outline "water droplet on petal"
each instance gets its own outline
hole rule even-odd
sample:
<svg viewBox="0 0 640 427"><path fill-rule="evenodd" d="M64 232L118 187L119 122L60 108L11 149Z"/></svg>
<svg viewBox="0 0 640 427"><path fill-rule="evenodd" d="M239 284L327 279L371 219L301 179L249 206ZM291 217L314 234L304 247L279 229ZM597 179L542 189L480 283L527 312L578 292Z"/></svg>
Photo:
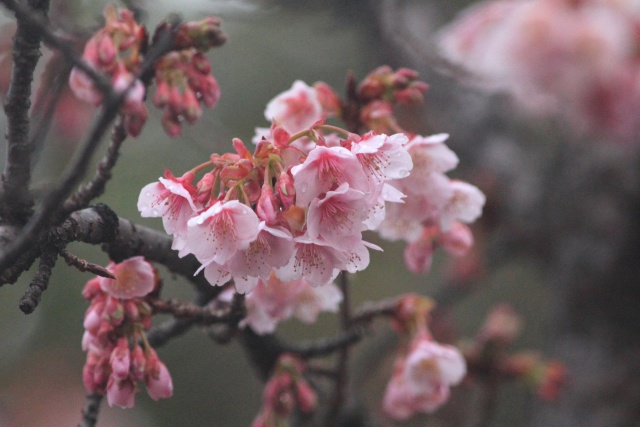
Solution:
<svg viewBox="0 0 640 427"><path fill-rule="evenodd" d="M402 178L407 177L409 175L409 171L405 169L402 169L398 171L398 175Z"/></svg>
<svg viewBox="0 0 640 427"><path fill-rule="evenodd" d="M153 209L152 211L152 215L157 216L159 216L159 211L157 209Z"/></svg>
<svg viewBox="0 0 640 427"><path fill-rule="evenodd" d="M146 193L145 191L145 196L147 197L151 197L152 195L152 193L148 191Z"/></svg>
<svg viewBox="0 0 640 427"><path fill-rule="evenodd" d="M204 223L204 219L202 217L198 217L196 221L196 222L198 225L202 225Z"/></svg>

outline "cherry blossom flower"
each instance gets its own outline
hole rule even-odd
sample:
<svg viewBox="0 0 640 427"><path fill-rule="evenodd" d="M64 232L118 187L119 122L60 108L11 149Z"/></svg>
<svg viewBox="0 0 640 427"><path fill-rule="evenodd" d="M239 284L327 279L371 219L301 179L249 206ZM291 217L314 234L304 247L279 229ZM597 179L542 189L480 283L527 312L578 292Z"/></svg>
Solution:
<svg viewBox="0 0 640 427"><path fill-rule="evenodd" d="M362 165L364 170L368 177L376 183L393 179L400 179L408 176L413 167L413 161L405 146L409 139L403 134L396 134L389 136L383 134L367 133L356 143L352 144L351 150L356 156Z"/></svg>
<svg viewBox="0 0 640 427"><path fill-rule="evenodd" d="M150 347L147 349L146 362L146 371L145 382L149 396L154 400L157 400L171 397L173 393L173 385L171 376L166 366L158 357L154 349Z"/></svg>
<svg viewBox="0 0 640 427"><path fill-rule="evenodd" d="M187 221L197 214L199 209L194 200L196 189L192 186L193 173L188 173L177 179L167 170L164 177L157 182L146 185L140 192L137 205L142 217L162 217L164 227L166 232L174 236L172 248L181 251L186 245Z"/></svg>
<svg viewBox="0 0 640 427"><path fill-rule="evenodd" d="M246 205L236 200L224 201L217 202L197 216L188 220L187 241L188 252L193 253L204 265L212 261L221 265L227 262L238 250L245 249L256 239L259 231L258 226L260 221L254 211Z"/></svg>
<svg viewBox="0 0 640 427"><path fill-rule="evenodd" d="M458 384L464 377L466 373L466 364L464 358L455 347L440 344L432 340L427 334L421 333L415 337L406 355L400 355L396 360L393 375L386 389L383 401L383 409L391 417L397 420L406 420L417 412L430 413L437 409L448 400L450 393L450 386Z"/></svg>
<svg viewBox="0 0 640 427"><path fill-rule="evenodd" d="M303 163L293 167L291 171L293 176L296 193L296 203L300 206L307 206L313 198L346 182L353 189L365 192L369 192L369 185L367 177L356 156L344 147L330 147L317 146L309 154Z"/></svg>
<svg viewBox="0 0 640 427"><path fill-rule="evenodd" d="M268 103L264 113L266 120L275 122L281 126L291 134L296 133L309 127L322 118L322 107L320 103L315 89L303 82L298 80L293 83L291 89L280 94Z"/></svg>
<svg viewBox="0 0 640 427"><path fill-rule="evenodd" d="M278 278L284 281L293 281L304 277L311 285L316 286L324 285L332 281L345 266L347 260L344 254L329 245L317 243L306 235L294 238L295 245L294 249L294 253L287 265L276 270L276 274Z"/></svg>
<svg viewBox="0 0 640 427"><path fill-rule="evenodd" d="M323 199L314 198L310 203L307 218L307 229L309 238L315 242L327 244L338 250L348 250L354 247L362 238L362 232L365 228L364 223L368 213L367 203L363 192L349 188L349 184L345 182L333 191L328 191Z"/></svg>
<svg viewBox="0 0 640 427"><path fill-rule="evenodd" d="M120 263L115 263L111 262L107 268L116 278L115 280L102 277L99 278L100 287L105 292L116 298L123 299L128 299L145 296L155 288L156 284L155 269L141 256L130 258Z"/></svg>
<svg viewBox="0 0 640 427"><path fill-rule="evenodd" d="M455 220L466 223L470 223L474 221L481 215L483 206L485 202L485 196L477 187L465 182L455 180L451 182L452 196L447 202L440 214L440 222L442 230L446 231L450 230Z"/></svg>

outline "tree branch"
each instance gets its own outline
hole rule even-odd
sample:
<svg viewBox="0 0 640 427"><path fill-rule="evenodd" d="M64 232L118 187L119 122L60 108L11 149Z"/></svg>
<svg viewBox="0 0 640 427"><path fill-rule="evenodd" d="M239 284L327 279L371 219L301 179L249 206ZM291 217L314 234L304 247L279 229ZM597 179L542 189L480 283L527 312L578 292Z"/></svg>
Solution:
<svg viewBox="0 0 640 427"><path fill-rule="evenodd" d="M104 396L98 393L92 393L87 396L85 405L82 411L82 419L78 426L79 427L93 427L96 425L101 402Z"/></svg>
<svg viewBox="0 0 640 427"><path fill-rule="evenodd" d="M2 192L0 202L0 214L5 222L12 224L24 225L32 213L34 203L29 189L31 178L31 158L33 147L29 139L29 116L31 88L35 68L41 55L40 48L41 36L37 26L20 16L17 20L17 29L13 43L13 65L10 85L5 106L8 125L7 140L7 157L4 172L2 178ZM49 7L49 0L29 0L28 5L39 13L45 14Z"/></svg>
<svg viewBox="0 0 640 427"><path fill-rule="evenodd" d="M107 182L112 176L111 172L119 156L119 150L127 136L124 124L124 120L120 117L111 134L111 140L106 152L102 159L97 166L96 172L93 179L80 188L66 200L63 206L63 212L67 214L79 209L87 207L90 201L100 196L104 191Z"/></svg>

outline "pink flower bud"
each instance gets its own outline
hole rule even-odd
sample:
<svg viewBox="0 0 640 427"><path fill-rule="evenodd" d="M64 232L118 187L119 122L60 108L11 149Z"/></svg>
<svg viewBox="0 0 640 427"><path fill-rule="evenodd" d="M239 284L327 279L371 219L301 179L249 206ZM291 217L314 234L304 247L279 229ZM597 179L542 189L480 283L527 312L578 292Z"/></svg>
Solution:
<svg viewBox="0 0 640 427"><path fill-rule="evenodd" d="M276 199L272 188L269 184L265 182L262 188L261 194L257 206L257 214L260 219L268 223L271 223L275 221L278 213L279 212L277 200Z"/></svg>
<svg viewBox="0 0 640 427"><path fill-rule="evenodd" d="M101 302L96 304L92 304L86 312L83 324L84 328L88 331L97 331L102 321L102 313L104 309L104 304L105 303Z"/></svg>
<svg viewBox="0 0 640 427"><path fill-rule="evenodd" d="M204 104L209 108L213 108L217 103L220 98L220 89L217 81L212 75L208 75L203 79L201 81L202 85L202 89L201 93Z"/></svg>
<svg viewBox="0 0 640 427"><path fill-rule="evenodd" d="M181 125L177 117L172 112L170 108L165 108L163 115L162 122L163 127L166 133L171 137L175 137L181 135Z"/></svg>
<svg viewBox="0 0 640 427"><path fill-rule="evenodd" d="M359 95L361 99L367 101L372 100L379 99L383 96L385 89L384 85L380 81L371 79L363 81L358 90Z"/></svg>
<svg viewBox="0 0 640 427"><path fill-rule="evenodd" d="M200 117L202 113L202 109L198 100L195 93L191 89L187 88L183 94L182 104L183 108L182 112L185 118L188 122L192 124L196 122Z"/></svg>
<svg viewBox="0 0 640 427"><path fill-rule="evenodd" d="M419 241L408 244L404 251L404 260L407 267L411 272L418 274L425 274L429 272L432 264L432 257L434 249L433 244L431 240L419 240Z"/></svg>
<svg viewBox="0 0 640 427"><path fill-rule="evenodd" d="M130 369L130 352L128 339L124 337L119 339L117 345L111 353L110 360L110 364L112 372L112 376L117 380L122 381L128 378Z"/></svg>
<svg viewBox="0 0 640 427"><path fill-rule="evenodd" d="M137 303L131 300L124 300L123 303L124 311L126 318L130 321L134 322L138 320L140 316L140 311L138 307Z"/></svg>
<svg viewBox="0 0 640 427"><path fill-rule="evenodd" d="M141 346L136 343L133 348L131 355L131 367L130 371L131 379L136 382L142 381L145 379L146 373L147 360L145 356L144 351Z"/></svg>
<svg viewBox="0 0 640 427"><path fill-rule="evenodd" d="M324 82L316 82L313 86L317 93L318 100L322 107L325 116L341 117L342 105L340 98L330 85Z"/></svg>
<svg viewBox="0 0 640 427"><path fill-rule="evenodd" d="M145 378L145 382L147 387L147 391L150 397L154 400L171 397L173 392L173 386L170 374L165 364L158 359L156 352L150 348L147 351L147 374Z"/></svg>
<svg viewBox="0 0 640 427"><path fill-rule="evenodd" d="M99 388L100 384L94 380L95 377L96 369L98 365L99 359L98 355L91 352L89 352L83 369L82 376L83 384L85 388L88 392L95 392Z"/></svg>
<svg viewBox="0 0 640 427"><path fill-rule="evenodd" d="M191 64L192 64L195 70L202 74L207 75L211 72L211 67L209 62L205 55L197 51L193 56L191 60Z"/></svg>
<svg viewBox="0 0 640 427"><path fill-rule="evenodd" d="M296 386L297 395L297 399L300 411L304 413L309 413L314 411L317 407L317 396L315 392L306 381L301 379L297 381Z"/></svg>
<svg viewBox="0 0 640 427"><path fill-rule="evenodd" d="M109 379L107 386L107 399L109 406L113 407L115 405L125 408L133 408L135 401L135 386L132 381L129 380L119 381L112 376Z"/></svg>
<svg viewBox="0 0 640 427"><path fill-rule="evenodd" d="M424 98L423 93L418 90L411 88L408 88L400 90L394 92L394 100L400 104L409 105L409 106L422 104L424 102Z"/></svg>
<svg viewBox="0 0 640 427"><path fill-rule="evenodd" d="M119 326L124 319L124 308L120 300L116 298L110 297L106 299L103 314L103 319L109 323L114 326Z"/></svg>
<svg viewBox="0 0 640 427"><path fill-rule="evenodd" d="M164 80L157 78L156 90L153 97L153 102L155 106L159 108L163 108L168 103L170 96L170 91L168 83Z"/></svg>
<svg viewBox="0 0 640 427"><path fill-rule="evenodd" d="M457 221L452 224L452 228L448 231L440 234L437 239L438 243L449 253L455 256L464 256L474 244L473 234L467 225L466 225Z"/></svg>
<svg viewBox="0 0 640 427"><path fill-rule="evenodd" d="M276 183L277 195L281 202L283 206L284 210L288 210L292 206L295 204L295 197L296 195L293 178L286 172L282 172L279 176Z"/></svg>
<svg viewBox="0 0 640 427"><path fill-rule="evenodd" d="M103 68L108 69L112 67L116 58L116 54L115 47L113 41L110 36L104 34L97 42L97 58L100 66L105 67Z"/></svg>
<svg viewBox="0 0 640 427"><path fill-rule="evenodd" d="M82 293L83 297L87 300L92 300L100 294L104 294L100 286L100 282L98 277L93 279L88 281L83 289Z"/></svg>
<svg viewBox="0 0 640 427"><path fill-rule="evenodd" d="M175 85L169 87L169 94L168 105L174 114L178 114L182 109L182 95L179 88Z"/></svg>

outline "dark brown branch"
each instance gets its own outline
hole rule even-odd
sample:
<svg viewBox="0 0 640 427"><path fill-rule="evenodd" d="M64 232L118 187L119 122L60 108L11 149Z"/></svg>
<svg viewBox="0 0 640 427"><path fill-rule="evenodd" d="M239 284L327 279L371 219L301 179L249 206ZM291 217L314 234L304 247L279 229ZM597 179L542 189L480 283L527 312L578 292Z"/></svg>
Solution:
<svg viewBox="0 0 640 427"><path fill-rule="evenodd" d="M5 247L1 253L0 260L0 271L4 270L18 259L22 253L37 242L39 235L55 216L55 212L59 207L63 199L67 197L85 174L93 154L111 123L118 113L119 106L124 99L126 91L115 97L108 97L105 103L103 112L79 151L74 157L62 176L59 182L48 194L39 210L29 221L15 240Z"/></svg>
<svg viewBox="0 0 640 427"><path fill-rule="evenodd" d="M192 304L173 299L168 300L157 299L148 301L155 313L168 313L179 319L189 319L199 324L208 325L216 323L224 323L232 325L237 325L240 320L246 316L246 311L241 307L234 307L233 305L227 310L222 310L215 308L202 307Z"/></svg>
<svg viewBox="0 0 640 427"><path fill-rule="evenodd" d="M33 147L29 139L29 116L31 88L35 68L41 55L40 48L41 36L36 25L18 16L17 29L12 46L13 58L13 65L10 85L5 106L8 125L7 140L7 157L4 172L2 178L2 192L0 202L0 213L4 221L11 224L24 225L32 213L34 202L29 190L31 179L31 158ZM43 15L49 8L49 0L28 0L29 7Z"/></svg>
<svg viewBox="0 0 640 427"><path fill-rule="evenodd" d="M16 239L4 248L0 255L0 272L16 261L20 255L36 242L41 232L54 218L54 222L63 220L59 207L61 203L71 192L85 174L92 156L108 128L118 113L119 109L135 79L128 88L119 94L114 94L112 90L106 95L103 105L103 111L80 149L76 154L67 168L57 186L52 189L44 200L40 209L29 221ZM173 30L163 34L149 51L141 68L139 76L149 75L156 60L164 54L173 49Z"/></svg>
<svg viewBox="0 0 640 427"><path fill-rule="evenodd" d="M347 395L348 371L349 346L343 346L339 351L338 360L336 368L336 380L334 392L327 414L327 420L326 425L334 425L344 407L345 401ZM340 309L340 321L342 332L347 335L351 327L351 308L349 282L347 272L341 271L339 278L339 285L343 295L343 300Z"/></svg>
<svg viewBox="0 0 640 427"><path fill-rule="evenodd" d="M86 402L84 407L82 411L82 419L78 426L79 427L93 427L96 425L101 402L103 398L103 395L96 393L92 393L87 396Z"/></svg>
<svg viewBox="0 0 640 427"><path fill-rule="evenodd" d="M47 289L52 270L55 265L57 258L57 249L48 249L43 252L40 258L39 266L36 274L29 286L25 294L20 301L19 306L21 310L26 314L32 313L35 309L40 301L42 293Z"/></svg>
<svg viewBox="0 0 640 427"><path fill-rule="evenodd" d="M63 206L63 212L68 213L87 207L92 200L103 194L107 182L112 176L111 172L119 156L120 148L127 136L124 124L124 120L120 117L112 132L110 143L104 156L97 166L97 169L94 178L80 188L66 200Z"/></svg>

